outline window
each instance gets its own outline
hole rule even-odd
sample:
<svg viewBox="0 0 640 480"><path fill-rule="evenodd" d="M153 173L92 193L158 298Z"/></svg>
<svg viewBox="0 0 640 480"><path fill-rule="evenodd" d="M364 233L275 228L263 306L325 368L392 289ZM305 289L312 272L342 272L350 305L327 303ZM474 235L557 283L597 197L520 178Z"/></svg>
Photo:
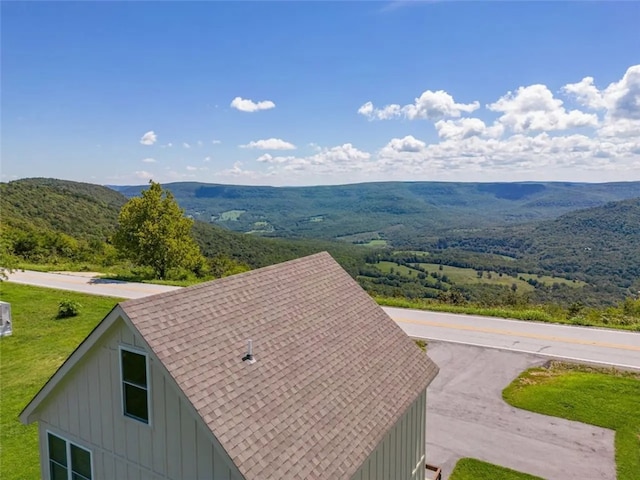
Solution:
<svg viewBox="0 0 640 480"><path fill-rule="evenodd" d="M138 353L121 347L121 369L123 404L124 415L148 424L149 422L149 396L148 379L147 358L144 353Z"/></svg>
<svg viewBox="0 0 640 480"><path fill-rule="evenodd" d="M48 432L49 472L51 480L92 480L92 471L91 452Z"/></svg>

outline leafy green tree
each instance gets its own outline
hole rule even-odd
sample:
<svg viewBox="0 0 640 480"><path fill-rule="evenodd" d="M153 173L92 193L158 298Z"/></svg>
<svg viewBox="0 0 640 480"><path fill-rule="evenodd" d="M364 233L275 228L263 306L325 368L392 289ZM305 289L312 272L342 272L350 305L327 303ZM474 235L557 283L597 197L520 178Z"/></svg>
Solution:
<svg viewBox="0 0 640 480"><path fill-rule="evenodd" d="M158 279L165 279L171 270L189 270L201 276L204 272L206 261L192 235L193 220L186 217L171 193L162 189L161 185L150 180L150 189L141 191L141 197L132 198L121 209L118 220L118 226L112 242L121 253L138 265L151 267Z"/></svg>

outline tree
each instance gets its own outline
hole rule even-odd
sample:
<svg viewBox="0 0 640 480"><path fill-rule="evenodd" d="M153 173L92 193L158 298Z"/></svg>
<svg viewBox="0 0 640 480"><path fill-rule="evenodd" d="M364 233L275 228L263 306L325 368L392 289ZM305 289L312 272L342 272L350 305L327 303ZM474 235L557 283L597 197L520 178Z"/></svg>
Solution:
<svg viewBox="0 0 640 480"><path fill-rule="evenodd" d="M206 261L190 232L194 221L185 217L184 212L179 206L171 193L162 189L161 185L150 180L150 189L141 191L141 197L132 198L121 209L118 221L119 225L112 241L121 253L138 265L152 267L157 278L165 279L170 270L177 269L191 270L199 276L204 272Z"/></svg>

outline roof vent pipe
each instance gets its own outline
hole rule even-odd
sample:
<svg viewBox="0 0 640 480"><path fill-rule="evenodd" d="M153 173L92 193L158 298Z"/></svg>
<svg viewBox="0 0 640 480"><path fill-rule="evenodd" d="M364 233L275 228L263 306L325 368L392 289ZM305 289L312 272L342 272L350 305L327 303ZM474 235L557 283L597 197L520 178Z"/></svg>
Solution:
<svg viewBox="0 0 640 480"><path fill-rule="evenodd" d="M256 362L253 355L252 341L250 338L248 341L248 352L243 358L242 356L242 361L246 361L250 364L252 364Z"/></svg>

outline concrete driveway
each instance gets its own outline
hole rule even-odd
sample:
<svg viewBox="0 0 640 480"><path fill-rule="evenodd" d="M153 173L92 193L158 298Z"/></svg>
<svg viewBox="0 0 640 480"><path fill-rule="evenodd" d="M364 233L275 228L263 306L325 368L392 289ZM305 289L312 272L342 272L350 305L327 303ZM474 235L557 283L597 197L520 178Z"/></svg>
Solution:
<svg viewBox="0 0 640 480"><path fill-rule="evenodd" d="M614 431L533 413L511 407L502 400L501 392L518 374L529 367L543 364L547 359L534 355L449 343L429 342L428 348L429 356L440 366L440 373L428 388L427 413L427 463L443 467L443 478L447 479L459 457L472 457L552 480L615 479Z"/></svg>

